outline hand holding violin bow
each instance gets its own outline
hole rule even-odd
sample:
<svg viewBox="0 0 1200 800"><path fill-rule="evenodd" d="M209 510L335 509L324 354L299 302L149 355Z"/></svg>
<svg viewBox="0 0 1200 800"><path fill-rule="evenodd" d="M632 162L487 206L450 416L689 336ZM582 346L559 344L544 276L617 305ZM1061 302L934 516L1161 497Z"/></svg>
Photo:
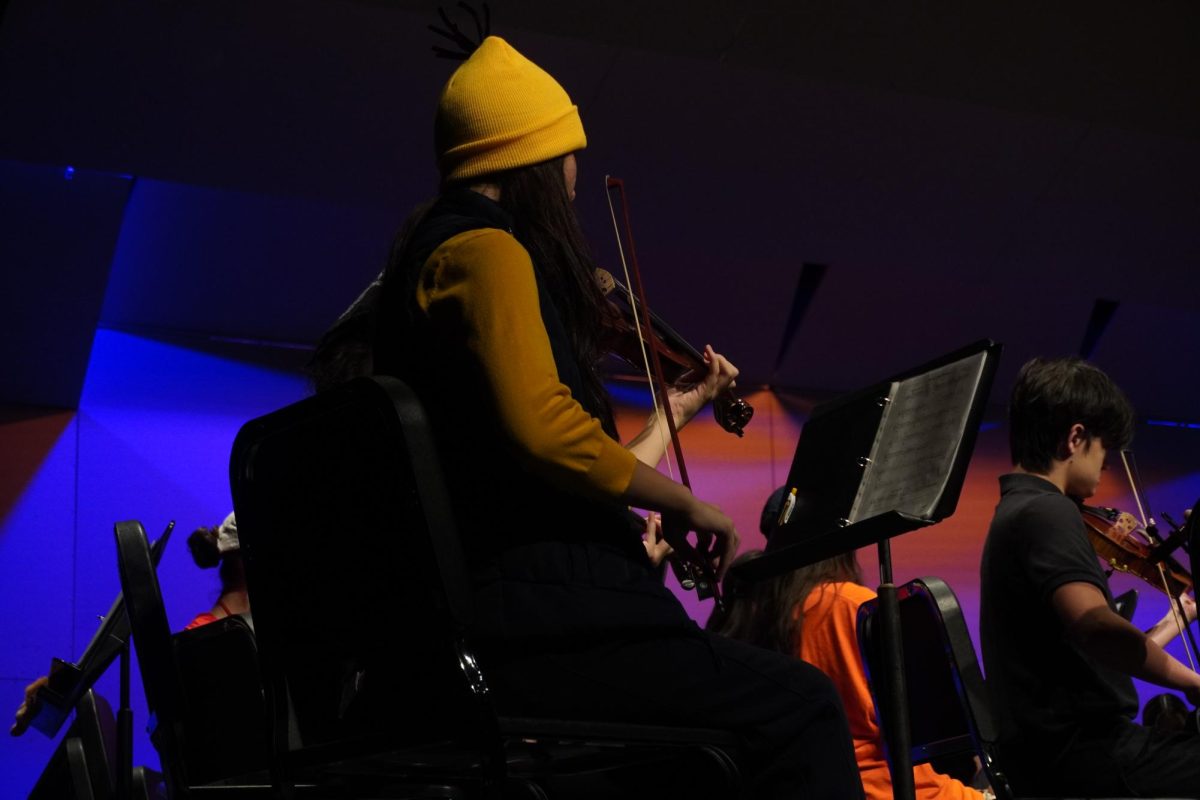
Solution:
<svg viewBox="0 0 1200 800"><path fill-rule="evenodd" d="M738 371L709 346L701 354L650 310L638 264L622 180L606 176L609 205L626 280L637 292L624 287L605 271L596 270L597 284L604 295L620 297L621 302L611 302L609 350L633 364L641 361L646 367L656 411L661 407L666 429L663 433L656 420L647 430L658 432L664 455L667 451L665 434L669 433L681 484L669 481L686 495L685 502L661 506L663 536L673 549L671 563L683 589L695 588L699 597L713 597L720 606L719 581L737 550L738 536L731 520L716 507L698 500L692 494L677 430L711 398L718 424L740 437L754 410L730 392ZM620 197L629 257L627 261L613 200L614 192ZM699 381L671 388L687 375L690 382L696 374L706 376ZM634 483L654 479L640 478L635 470ZM695 544L688 539L689 532L695 532Z"/></svg>
<svg viewBox="0 0 1200 800"><path fill-rule="evenodd" d="M717 582L721 580L736 554L740 538L731 519L716 506L693 497L693 502L681 513L663 513L663 537L671 545L674 555L702 570L704 574L713 576ZM689 532L695 532L695 544L689 540Z"/></svg>
<svg viewBox="0 0 1200 800"><path fill-rule="evenodd" d="M1197 619L1197 608L1195 600L1189 595L1185 593L1176 597L1176 604L1172 604L1170 610L1151 628L1146 632L1147 636L1160 646L1164 647L1180 634L1183 626L1189 625ZM1182 610L1183 618L1179 616Z"/></svg>

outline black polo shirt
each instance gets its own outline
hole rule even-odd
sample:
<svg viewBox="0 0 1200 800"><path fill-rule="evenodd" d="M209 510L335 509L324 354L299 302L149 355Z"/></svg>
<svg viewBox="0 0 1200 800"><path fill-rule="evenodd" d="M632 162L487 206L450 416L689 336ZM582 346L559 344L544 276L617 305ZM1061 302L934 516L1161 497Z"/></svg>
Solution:
<svg viewBox="0 0 1200 800"><path fill-rule="evenodd" d="M1094 663L1068 641L1050 601L1054 591L1066 583L1085 582L1097 586L1114 607L1108 581L1089 542L1077 504L1047 480L1029 474L1010 474L1000 477L1001 496L984 547L981 569L981 641L988 688L999 726L1001 753L1013 773L1053 769L1053 763L1082 740L1101 736L1137 714L1138 699L1130 677Z"/></svg>

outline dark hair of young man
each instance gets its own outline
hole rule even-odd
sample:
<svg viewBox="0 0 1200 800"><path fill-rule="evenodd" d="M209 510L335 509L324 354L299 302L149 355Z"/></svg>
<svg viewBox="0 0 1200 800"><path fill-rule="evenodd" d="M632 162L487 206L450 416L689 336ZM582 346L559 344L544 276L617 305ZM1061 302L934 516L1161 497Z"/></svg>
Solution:
<svg viewBox="0 0 1200 800"><path fill-rule="evenodd" d="M1056 359L1034 358L1021 367L1012 393L1009 410L1009 436L1013 464L1033 473L1044 473L1050 470L1053 459L1061 458L1066 438L1073 424L1083 424L1089 442L1098 438L1109 451L1128 447L1133 435L1133 410L1124 394L1102 370L1081 359L1073 357Z"/></svg>

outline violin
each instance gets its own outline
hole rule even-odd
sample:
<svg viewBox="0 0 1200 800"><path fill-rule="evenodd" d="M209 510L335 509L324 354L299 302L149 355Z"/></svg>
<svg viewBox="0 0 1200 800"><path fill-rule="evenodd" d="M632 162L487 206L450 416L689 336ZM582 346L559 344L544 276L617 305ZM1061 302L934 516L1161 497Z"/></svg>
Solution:
<svg viewBox="0 0 1200 800"><path fill-rule="evenodd" d="M626 289L624 317L632 320L625 325L627 345L611 348L635 365L645 363L652 393L666 423L679 473L679 483L691 489L677 427L668 398L668 373L663 361L675 364L675 381L688 371L708 369L701 354L650 311L633 240L629 208L622 180L606 175L606 190L620 257L627 279L637 293ZM696 590L699 599L712 598L718 609L722 607L720 588L710 563L691 561L673 553L667 560L684 590ZM733 400L726 399L713 403L714 413L722 427L741 436L754 411L749 405L727 393ZM624 238L617 218L614 195L619 196L624 222ZM606 280L602 275L602 290L612 281L606 294L619 285L609 274ZM628 261L622 242L628 243ZM620 304L612 303L613 308L620 309ZM680 366L686 367L685 372L677 371ZM667 463L670 470L670 457L668 453Z"/></svg>
<svg viewBox="0 0 1200 800"><path fill-rule="evenodd" d="M1109 564L1110 568L1141 578L1154 588L1167 594L1175 610L1175 619L1181 633L1185 633L1184 648L1193 671L1197 668L1192 653L1198 652L1197 642L1186 620L1186 615L1180 596L1193 587L1192 575L1168 554L1174 548L1170 541L1164 542L1154 533L1152 525L1142 526L1132 514L1112 508L1081 505L1080 510L1090 540L1098 556Z"/></svg>
<svg viewBox="0 0 1200 800"><path fill-rule="evenodd" d="M1089 538L1098 556L1107 563L1112 569L1139 577L1173 599L1194 587L1192 576L1180 563L1170 556L1159 557L1161 543L1156 535L1144 528L1132 514L1112 508L1081 505L1080 510Z"/></svg>
<svg viewBox="0 0 1200 800"><path fill-rule="evenodd" d="M605 349L632 366L639 367L643 364L642 341L657 351L663 365L664 379L673 385L691 371L701 375L708 370L702 354L656 314L645 312L634 295L605 269L595 269L595 280L603 295L608 298L610 314L606 326L606 337L603 343ZM714 417L722 428L741 437L754 414L754 408L727 388L712 401ZM642 337L637 336L640 322Z"/></svg>
<svg viewBox="0 0 1200 800"><path fill-rule="evenodd" d="M1193 577L1169 554L1180 544L1193 541L1195 520L1190 518L1183 528L1176 526L1169 516L1163 515L1174 530L1165 542L1159 537L1131 450L1121 449L1120 456L1142 523L1130 513L1111 508L1098 508L1080 504L1080 510L1089 538L1098 556L1107 562L1111 568L1139 577L1158 590L1168 595L1179 631L1184 634L1184 649L1192 668L1196 671L1196 661L1192 654L1200 652L1197 642L1188 623L1181 595L1193 587Z"/></svg>

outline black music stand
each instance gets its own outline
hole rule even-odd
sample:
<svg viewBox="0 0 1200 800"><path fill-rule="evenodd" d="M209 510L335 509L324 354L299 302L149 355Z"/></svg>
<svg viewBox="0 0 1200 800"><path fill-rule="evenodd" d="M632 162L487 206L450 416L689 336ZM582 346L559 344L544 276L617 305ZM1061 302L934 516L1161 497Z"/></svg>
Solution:
<svg viewBox="0 0 1200 800"><path fill-rule="evenodd" d="M882 382L818 406L803 427L786 486L795 496L785 507L790 513L772 533L763 556L737 567L737 578L752 583L871 544L878 544L880 573L879 608L884 664L877 698L888 707L884 732L896 799L914 798L908 713L904 680L898 602L892 575L890 538L936 523L954 513L995 373L1002 345L985 339Z"/></svg>
<svg viewBox="0 0 1200 800"><path fill-rule="evenodd" d="M129 650L130 624L122 593L118 593L106 615L76 664L56 657L52 658L47 685L38 690L37 697L40 702L29 725L52 739L56 735L66 718L116 659L120 657L120 696L117 716L118 736L116 751L118 798L128 798L132 771L133 743L132 711L130 707L130 669ZM151 558L156 568L175 525L171 520L162 534L151 546Z"/></svg>

